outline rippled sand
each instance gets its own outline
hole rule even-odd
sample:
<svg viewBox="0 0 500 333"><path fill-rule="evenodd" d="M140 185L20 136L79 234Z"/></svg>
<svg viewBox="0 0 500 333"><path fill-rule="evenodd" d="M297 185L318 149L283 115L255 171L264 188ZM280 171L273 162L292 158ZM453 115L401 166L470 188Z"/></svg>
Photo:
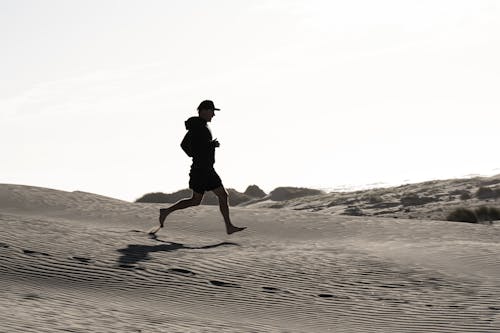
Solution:
<svg viewBox="0 0 500 333"><path fill-rule="evenodd" d="M144 231L156 223L159 205L130 203L83 192L68 192L5 184L0 186L0 332L496 332L500 330L500 227L449 222L368 217L348 217L287 210L238 208L231 209L234 224L249 226L244 232L226 237L221 217L216 207L200 206L172 214L157 239L149 239Z"/></svg>

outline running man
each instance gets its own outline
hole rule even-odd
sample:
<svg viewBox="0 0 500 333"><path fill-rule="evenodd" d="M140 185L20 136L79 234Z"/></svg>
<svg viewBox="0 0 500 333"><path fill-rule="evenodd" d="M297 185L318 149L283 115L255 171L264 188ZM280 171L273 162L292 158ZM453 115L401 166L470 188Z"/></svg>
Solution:
<svg viewBox="0 0 500 333"><path fill-rule="evenodd" d="M220 145L216 139L212 139L212 135L207 123L210 122L215 115L215 111L221 110L216 108L211 100L203 100L197 108L199 116L190 118L184 123L188 131L183 140L181 146L188 156L192 157L193 162L191 166L190 173L189 187L193 192L191 198L181 200L170 207L160 209L159 220L160 227L155 231L150 232L153 234L161 228L163 228L165 220L169 214L175 211L200 204L206 191L212 191L218 197L220 210L224 219L227 234L229 235L245 229L247 227L237 227L232 224L229 215L228 194L222 183L220 178L214 169L215 157L215 151Z"/></svg>

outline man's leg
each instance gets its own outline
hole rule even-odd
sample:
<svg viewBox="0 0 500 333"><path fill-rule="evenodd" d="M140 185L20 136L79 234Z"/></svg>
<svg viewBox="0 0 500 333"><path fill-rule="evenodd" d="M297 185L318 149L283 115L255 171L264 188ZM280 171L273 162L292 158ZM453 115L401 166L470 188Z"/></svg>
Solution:
<svg viewBox="0 0 500 333"><path fill-rule="evenodd" d="M171 213L177 210L184 209L192 206L196 206L200 204L202 200L204 194L193 191L192 197L188 199L184 199L180 200L169 208L164 208L160 209L160 214L159 219L160 227L163 228L164 222L167 216Z"/></svg>
<svg viewBox="0 0 500 333"><path fill-rule="evenodd" d="M229 215L228 196L227 192L224 187L221 186L213 190L213 191L217 196L219 200L219 204L220 210L223 216L226 227L226 230L227 234L231 234L246 229L246 227L237 227L232 224Z"/></svg>

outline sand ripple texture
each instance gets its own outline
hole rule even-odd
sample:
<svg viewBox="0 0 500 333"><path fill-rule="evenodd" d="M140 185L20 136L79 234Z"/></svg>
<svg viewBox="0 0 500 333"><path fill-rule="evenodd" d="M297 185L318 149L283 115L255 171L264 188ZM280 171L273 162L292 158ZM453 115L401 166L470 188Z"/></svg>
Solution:
<svg viewBox="0 0 500 333"><path fill-rule="evenodd" d="M500 227L435 221L333 216L314 213L259 209L232 209L234 224L249 226L249 230L230 236L225 235L221 218L216 207L198 207L175 213L167 219L167 227L160 232L157 239L149 239L143 231L156 223L158 205L134 204L90 194L0 184L0 332L418 332L500 332Z"/></svg>

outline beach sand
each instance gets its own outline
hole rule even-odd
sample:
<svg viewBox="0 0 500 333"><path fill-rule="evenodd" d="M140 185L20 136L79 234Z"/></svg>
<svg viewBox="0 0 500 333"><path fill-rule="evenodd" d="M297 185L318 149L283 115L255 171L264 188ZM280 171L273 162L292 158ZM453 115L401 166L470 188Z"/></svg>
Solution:
<svg viewBox="0 0 500 333"><path fill-rule="evenodd" d="M158 209L166 205L132 203L83 192L68 192L28 186L0 184L0 332L500 332L500 226L451 222L366 216L342 216L284 209L231 208L234 225L249 227L244 231L227 237L218 207L200 206L176 212L169 216L157 239L149 239L145 231L157 223Z"/></svg>

